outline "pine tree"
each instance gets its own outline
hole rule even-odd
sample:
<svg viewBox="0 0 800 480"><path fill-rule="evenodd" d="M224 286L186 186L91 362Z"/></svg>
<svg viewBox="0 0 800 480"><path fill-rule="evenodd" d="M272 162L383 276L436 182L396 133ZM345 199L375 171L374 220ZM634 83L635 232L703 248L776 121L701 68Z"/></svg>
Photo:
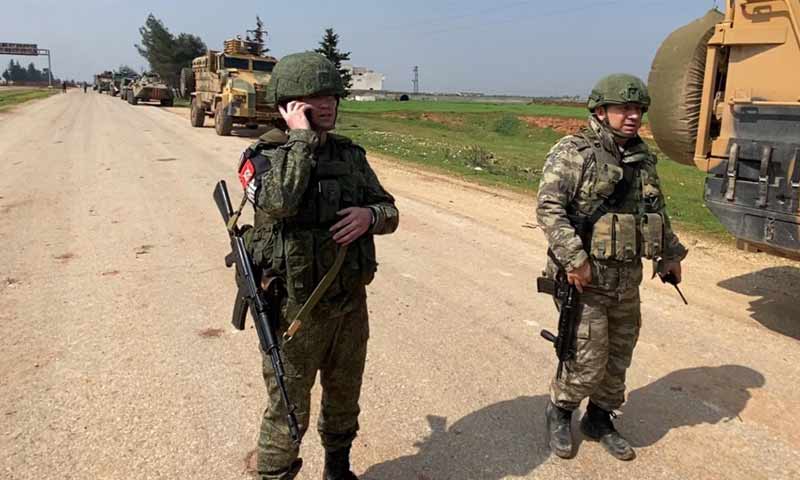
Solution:
<svg viewBox="0 0 800 480"><path fill-rule="evenodd" d="M154 15L149 14L143 26L139 28L142 43L135 46L140 55L148 61L151 70L159 74L164 81L171 85L176 86L181 68L191 65L192 60L206 52L206 46L200 38L194 35L182 33L175 37L166 27L161 20L157 19Z"/></svg>
<svg viewBox="0 0 800 480"><path fill-rule="evenodd" d="M314 51L320 53L333 62L341 77L347 94L352 84L352 76L349 70L342 68L342 61L350 59L351 52L341 52L338 47L339 37L331 27L325 30L323 38L319 43L320 47Z"/></svg>
<svg viewBox="0 0 800 480"><path fill-rule="evenodd" d="M256 19L256 28L252 30L247 30L247 34L246 38L248 42L252 42L256 47L250 52L256 55L263 56L271 50L266 45L266 39L269 33L264 28L264 23L257 14Z"/></svg>

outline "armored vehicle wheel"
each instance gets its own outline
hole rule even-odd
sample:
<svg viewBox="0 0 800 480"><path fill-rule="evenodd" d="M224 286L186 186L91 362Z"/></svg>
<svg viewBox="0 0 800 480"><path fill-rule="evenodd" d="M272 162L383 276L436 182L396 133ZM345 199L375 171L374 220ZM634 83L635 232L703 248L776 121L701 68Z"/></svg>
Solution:
<svg viewBox="0 0 800 480"><path fill-rule="evenodd" d="M648 82L652 103L648 116L654 138L662 152L673 160L686 165L694 165L694 152L698 128L706 63L707 42L715 31L715 26L724 19L720 12L712 10L703 17L673 32L662 44L653 61Z"/></svg>
<svg viewBox="0 0 800 480"><path fill-rule="evenodd" d="M190 122L193 127L202 127L204 124L205 116L205 112L201 105L198 105L199 101L195 98L192 98L191 102L190 117Z"/></svg>
<svg viewBox="0 0 800 480"><path fill-rule="evenodd" d="M127 94L127 102L132 105L134 104L133 101L133 95L132 91L129 91Z"/></svg>
<svg viewBox="0 0 800 480"><path fill-rule="evenodd" d="M171 97L170 99L163 99L160 101L160 105L162 106L171 107L174 105L174 101Z"/></svg>
<svg viewBox="0 0 800 480"><path fill-rule="evenodd" d="M256 123L250 123L246 125L247 128L253 130L257 129L260 126Z"/></svg>
<svg viewBox="0 0 800 480"><path fill-rule="evenodd" d="M215 112L215 129L217 134L221 136L230 136L233 124L233 118L227 113L225 108L223 108L222 103L218 103Z"/></svg>
<svg viewBox="0 0 800 480"><path fill-rule="evenodd" d="M139 100L134 94L132 91L129 95L129 103L133 105L137 105Z"/></svg>

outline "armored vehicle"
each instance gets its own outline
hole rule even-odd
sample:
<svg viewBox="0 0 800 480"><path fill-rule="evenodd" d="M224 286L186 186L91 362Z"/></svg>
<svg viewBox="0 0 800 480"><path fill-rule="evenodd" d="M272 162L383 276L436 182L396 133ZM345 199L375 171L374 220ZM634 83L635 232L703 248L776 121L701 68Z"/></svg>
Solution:
<svg viewBox="0 0 800 480"><path fill-rule="evenodd" d="M215 129L218 135L230 135L233 125L239 124L254 128L261 124L279 123L281 119L274 105L266 103L265 90L272 70L277 61L275 57L258 55L255 44L237 38L225 41L223 52L210 51L205 55L194 59L191 68L182 68L180 80L181 96L191 97L190 124L195 127L203 126L206 116L212 116L215 120Z"/></svg>
<svg viewBox="0 0 800 480"><path fill-rule="evenodd" d="M674 161L695 166L707 174L705 185L705 204L735 238L740 248L798 258L800 254L800 67L800 0L728 0L726 13L714 11L672 33L663 43L654 59L649 78L652 106L648 114L654 137L661 150Z"/></svg>
<svg viewBox="0 0 800 480"><path fill-rule="evenodd" d="M125 77L120 80L119 89L119 98L125 101L129 100L128 99L128 94L131 90L132 85L136 80L136 78L130 77Z"/></svg>
<svg viewBox="0 0 800 480"><path fill-rule="evenodd" d="M106 92L110 93L112 89L113 81L113 73L110 71L105 71L95 75L95 87L94 89L101 93Z"/></svg>
<svg viewBox="0 0 800 480"><path fill-rule="evenodd" d="M140 101L159 101L162 106L173 106L174 98L171 88L163 82L158 74L152 72L143 74L142 76L131 84L127 94L128 103L135 105Z"/></svg>

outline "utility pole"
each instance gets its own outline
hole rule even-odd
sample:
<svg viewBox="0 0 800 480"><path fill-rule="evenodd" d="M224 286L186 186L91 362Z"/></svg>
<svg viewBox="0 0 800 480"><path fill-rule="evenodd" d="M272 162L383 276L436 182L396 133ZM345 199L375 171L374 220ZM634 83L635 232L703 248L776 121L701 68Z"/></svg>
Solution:
<svg viewBox="0 0 800 480"><path fill-rule="evenodd" d="M414 65L413 70L413 80L412 78L413 91L414 95L419 93L419 67Z"/></svg>

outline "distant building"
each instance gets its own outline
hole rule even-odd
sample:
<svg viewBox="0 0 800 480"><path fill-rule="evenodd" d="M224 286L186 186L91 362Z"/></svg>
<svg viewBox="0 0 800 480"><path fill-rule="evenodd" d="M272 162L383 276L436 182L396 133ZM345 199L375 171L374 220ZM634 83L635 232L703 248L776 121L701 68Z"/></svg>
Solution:
<svg viewBox="0 0 800 480"><path fill-rule="evenodd" d="M355 67L351 65L343 65L343 68L349 71L352 77L352 90L377 91L383 90L383 83L386 77L382 74L368 69L364 67Z"/></svg>

